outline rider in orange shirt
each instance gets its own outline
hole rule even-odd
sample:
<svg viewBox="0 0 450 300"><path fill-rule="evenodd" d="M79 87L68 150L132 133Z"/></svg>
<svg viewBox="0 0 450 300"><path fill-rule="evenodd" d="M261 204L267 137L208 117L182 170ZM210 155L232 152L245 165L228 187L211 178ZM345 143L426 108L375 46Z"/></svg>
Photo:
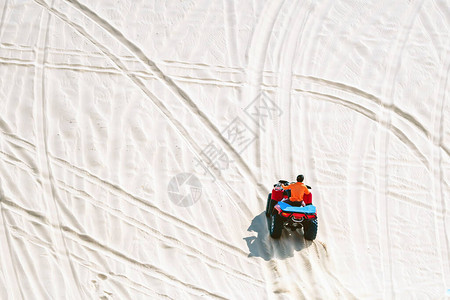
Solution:
<svg viewBox="0 0 450 300"><path fill-rule="evenodd" d="M305 206L304 202L303 201L303 196L310 193L307 187L303 184L304 176L302 175L298 175L297 178L297 182L289 185L282 185L283 189L287 190L288 189L292 190L291 191L291 195L289 199L283 202L285 202L294 206Z"/></svg>

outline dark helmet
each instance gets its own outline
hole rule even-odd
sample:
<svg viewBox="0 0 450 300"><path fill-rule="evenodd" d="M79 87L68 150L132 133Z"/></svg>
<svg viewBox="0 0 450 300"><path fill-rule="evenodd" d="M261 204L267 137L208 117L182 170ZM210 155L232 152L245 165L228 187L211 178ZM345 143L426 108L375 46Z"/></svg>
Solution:
<svg viewBox="0 0 450 300"><path fill-rule="evenodd" d="M303 182L304 178L304 175L298 175L297 178L297 182Z"/></svg>

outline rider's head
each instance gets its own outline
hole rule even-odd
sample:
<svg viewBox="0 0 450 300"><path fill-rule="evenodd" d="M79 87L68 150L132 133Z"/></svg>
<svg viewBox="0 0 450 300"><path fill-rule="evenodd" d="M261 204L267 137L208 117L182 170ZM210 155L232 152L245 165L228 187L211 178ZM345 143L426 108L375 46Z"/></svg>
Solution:
<svg viewBox="0 0 450 300"><path fill-rule="evenodd" d="M304 176L302 175L298 175L297 178L297 182L303 182L304 178Z"/></svg>

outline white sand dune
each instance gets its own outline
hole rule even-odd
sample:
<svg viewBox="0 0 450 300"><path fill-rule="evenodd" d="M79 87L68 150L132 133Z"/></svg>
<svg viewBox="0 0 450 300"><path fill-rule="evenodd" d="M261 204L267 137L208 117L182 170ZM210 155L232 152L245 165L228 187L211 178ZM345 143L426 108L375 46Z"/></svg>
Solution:
<svg viewBox="0 0 450 300"><path fill-rule="evenodd" d="M195 0L171 1L2 0L0 10L0 299L358 299L444 299L450 297L450 121L449 80L450 62L450 4L446 1L227 1ZM270 238L264 213L267 196L277 179L293 180L299 172L306 175L305 183L311 185L319 216L319 231L315 242L305 241L301 232L284 231L280 241Z"/></svg>

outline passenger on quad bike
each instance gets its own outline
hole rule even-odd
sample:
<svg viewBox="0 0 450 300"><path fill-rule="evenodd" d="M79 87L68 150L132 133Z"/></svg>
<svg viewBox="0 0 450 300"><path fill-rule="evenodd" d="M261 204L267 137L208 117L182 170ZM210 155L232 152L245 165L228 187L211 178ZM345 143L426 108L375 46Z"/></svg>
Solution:
<svg viewBox="0 0 450 300"><path fill-rule="evenodd" d="M310 193L307 187L303 184L304 176L302 175L298 175L297 177L297 181L298 182L287 185L282 185L283 190L291 190L291 195L288 199L283 201L284 202L289 204L293 206L305 206L304 198L304 194L305 195L311 194Z"/></svg>

